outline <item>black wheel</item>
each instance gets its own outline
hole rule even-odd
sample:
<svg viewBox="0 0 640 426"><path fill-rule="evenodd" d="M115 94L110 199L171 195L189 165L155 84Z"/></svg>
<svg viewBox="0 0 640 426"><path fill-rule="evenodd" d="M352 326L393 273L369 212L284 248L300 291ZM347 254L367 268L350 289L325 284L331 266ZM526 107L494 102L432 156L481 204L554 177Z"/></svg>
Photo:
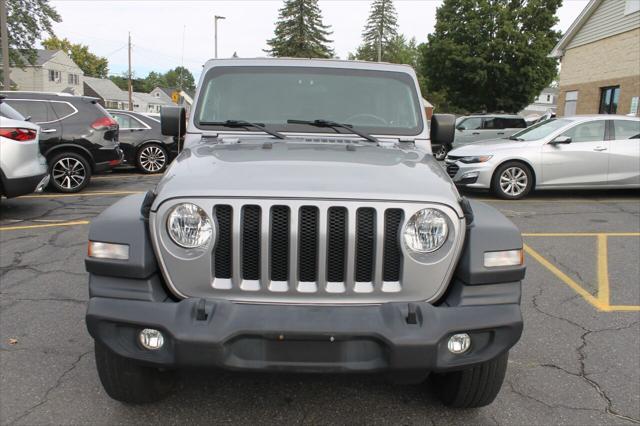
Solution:
<svg viewBox="0 0 640 426"><path fill-rule="evenodd" d="M167 166L168 161L168 157L166 149L160 145L156 144L147 144L138 151L137 158L137 166L140 171L146 174L160 173L164 171Z"/></svg>
<svg viewBox="0 0 640 426"><path fill-rule="evenodd" d="M435 374L430 377L434 391L444 405L454 408L474 408L488 405L493 402L500 390L505 376L508 358L508 351L496 358L466 370L442 374Z"/></svg>
<svg viewBox="0 0 640 426"><path fill-rule="evenodd" d="M95 341L95 354L96 364L100 380L107 394L112 398L119 401L132 404L140 404L158 401L168 395L172 389L175 381L174 371L161 371L155 368L142 366L128 359L114 353L101 343Z"/></svg>
<svg viewBox="0 0 640 426"><path fill-rule="evenodd" d="M50 182L49 186L58 192L71 193L79 192L87 186L91 177L91 169L89 163L85 157L79 154L71 152L64 152L55 155L49 160L50 174Z"/></svg>
<svg viewBox="0 0 640 426"><path fill-rule="evenodd" d="M437 161L443 161L445 158L447 154L450 149L445 145L441 145L436 147L436 149L433 154Z"/></svg>
<svg viewBox="0 0 640 426"><path fill-rule="evenodd" d="M498 198L515 200L524 198L532 189L534 180L533 175L529 167L522 163L518 162L508 162L498 167L493 176L492 183L492 190Z"/></svg>

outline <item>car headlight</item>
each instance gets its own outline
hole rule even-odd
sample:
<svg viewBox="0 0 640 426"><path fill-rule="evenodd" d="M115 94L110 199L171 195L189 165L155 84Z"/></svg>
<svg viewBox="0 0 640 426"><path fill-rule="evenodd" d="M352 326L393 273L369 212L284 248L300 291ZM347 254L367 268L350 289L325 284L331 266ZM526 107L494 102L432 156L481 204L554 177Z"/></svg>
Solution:
<svg viewBox="0 0 640 426"><path fill-rule="evenodd" d="M169 214L167 221L167 231L171 239L179 246L190 249L206 246L212 238L213 234L213 225L211 220L205 211L197 205L190 203L183 203L174 207Z"/></svg>
<svg viewBox="0 0 640 426"><path fill-rule="evenodd" d="M460 158L459 161L460 161L466 164L477 163L481 163L486 162L492 158L492 156L490 155L486 155L482 156L469 156Z"/></svg>
<svg viewBox="0 0 640 426"><path fill-rule="evenodd" d="M447 220L445 214L440 211L435 209L427 208L417 212L411 217L406 226L404 232L404 241L407 248L412 251L418 253L430 253L440 248L445 243L448 233L448 229Z"/></svg>

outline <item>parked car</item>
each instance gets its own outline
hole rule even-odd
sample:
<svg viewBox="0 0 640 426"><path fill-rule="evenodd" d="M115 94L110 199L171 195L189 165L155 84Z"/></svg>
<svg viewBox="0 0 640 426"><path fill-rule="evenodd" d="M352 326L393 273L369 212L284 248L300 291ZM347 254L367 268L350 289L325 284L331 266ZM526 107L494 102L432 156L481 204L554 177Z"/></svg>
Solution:
<svg viewBox="0 0 640 426"><path fill-rule="evenodd" d="M454 149L446 157L447 172L457 185L473 188L491 189L498 197L508 199L521 199L534 189L640 188L640 118L612 115L594 115L590 116L577 116L551 119L532 126L513 135L507 140L481 142Z"/></svg>
<svg viewBox="0 0 640 426"><path fill-rule="evenodd" d="M121 110L107 110L119 124L119 136L120 146L124 154L123 164L135 166L138 170L144 173L162 173L178 153L179 144L177 138L162 135L159 121L145 114Z"/></svg>
<svg viewBox="0 0 640 426"><path fill-rule="evenodd" d="M25 118L3 101L4 97L0 96L0 195L9 198L40 191L48 184L48 178L46 159L40 154L39 145L39 126L25 120Z"/></svg>
<svg viewBox="0 0 640 426"><path fill-rule="evenodd" d="M60 192L70 193L81 191L89 182L92 174L109 170L122 162L122 152L118 145L118 124L102 107L95 98L68 95L63 93L13 92L1 92L5 97L5 101L33 123L41 125L40 148L48 163L50 176L50 187Z"/></svg>
<svg viewBox="0 0 640 426"><path fill-rule="evenodd" d="M441 145L434 148L434 154L437 160L444 160L447 152L453 149L464 145L476 143L480 141L499 138L506 138L520 130L528 126L524 118L517 115L503 114L473 114L456 118L456 130L454 140L451 145Z"/></svg>
<svg viewBox="0 0 640 426"><path fill-rule="evenodd" d="M91 222L87 262L90 298L85 322L95 342L96 367L104 389L112 398L132 404L161 399L171 387L173 369L213 367L253 371L348 373L380 372L420 383L430 376L442 401L453 408L489 405L500 391L507 366L508 352L521 336L520 283L525 274L520 231L496 209L480 202L462 199L452 182L422 143L452 141L455 117L434 114L429 131L421 104L417 76L410 66L367 62L301 59L230 59L208 61L204 67L191 119L185 131L185 109L179 106L162 108L162 133L185 138L185 148L152 191L123 198Z"/></svg>

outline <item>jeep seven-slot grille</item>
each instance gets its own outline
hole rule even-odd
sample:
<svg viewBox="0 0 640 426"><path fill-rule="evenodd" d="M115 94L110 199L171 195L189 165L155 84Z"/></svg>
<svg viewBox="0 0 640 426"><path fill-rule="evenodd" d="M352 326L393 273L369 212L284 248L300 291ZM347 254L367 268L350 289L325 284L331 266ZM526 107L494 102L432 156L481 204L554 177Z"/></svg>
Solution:
<svg viewBox="0 0 640 426"><path fill-rule="evenodd" d="M257 205L248 204L243 206L218 205L213 209L217 228L216 246L213 252L214 278L234 281L234 286L244 289L239 283L246 280L265 283L254 290L260 289L274 291L295 291L299 283L316 283L315 287L305 287L307 292L330 292L337 293L379 290L383 282L400 282L402 274L402 253L400 247L400 234L403 221L403 210L398 208L380 209L369 207L349 208L342 206L324 207L324 211L315 206L292 207L284 205L275 205L264 208ZM366 290L357 290L357 283L372 283L359 288ZM240 208L240 212L234 212L234 208ZM232 247L236 241L240 247ZM290 264L295 261L295 270ZM270 283L281 283L272 287ZM335 287L335 283L346 284ZM234 219L240 223L234 225Z"/></svg>

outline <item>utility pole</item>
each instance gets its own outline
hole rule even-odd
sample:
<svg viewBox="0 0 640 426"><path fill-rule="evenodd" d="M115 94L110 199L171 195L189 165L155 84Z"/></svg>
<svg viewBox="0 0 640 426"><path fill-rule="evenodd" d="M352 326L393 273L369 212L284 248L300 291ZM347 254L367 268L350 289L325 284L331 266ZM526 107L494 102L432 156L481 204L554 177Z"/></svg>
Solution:
<svg viewBox="0 0 640 426"><path fill-rule="evenodd" d="M185 41L186 25L183 26L182 48L181 61L181 65L179 79L179 88L182 92L183 88L183 79L184 59L184 49Z"/></svg>
<svg viewBox="0 0 640 426"><path fill-rule="evenodd" d="M227 19L223 16L214 15L214 58L218 58L218 20L222 20Z"/></svg>
<svg viewBox="0 0 640 426"><path fill-rule="evenodd" d="M128 40L128 95L129 111L133 111L132 92L132 81L131 58L131 35L129 31Z"/></svg>
<svg viewBox="0 0 640 426"><path fill-rule="evenodd" d="M0 0L0 32L2 56L3 84L3 90L11 90L10 83L10 74L9 51L8 44L7 13L6 0Z"/></svg>

